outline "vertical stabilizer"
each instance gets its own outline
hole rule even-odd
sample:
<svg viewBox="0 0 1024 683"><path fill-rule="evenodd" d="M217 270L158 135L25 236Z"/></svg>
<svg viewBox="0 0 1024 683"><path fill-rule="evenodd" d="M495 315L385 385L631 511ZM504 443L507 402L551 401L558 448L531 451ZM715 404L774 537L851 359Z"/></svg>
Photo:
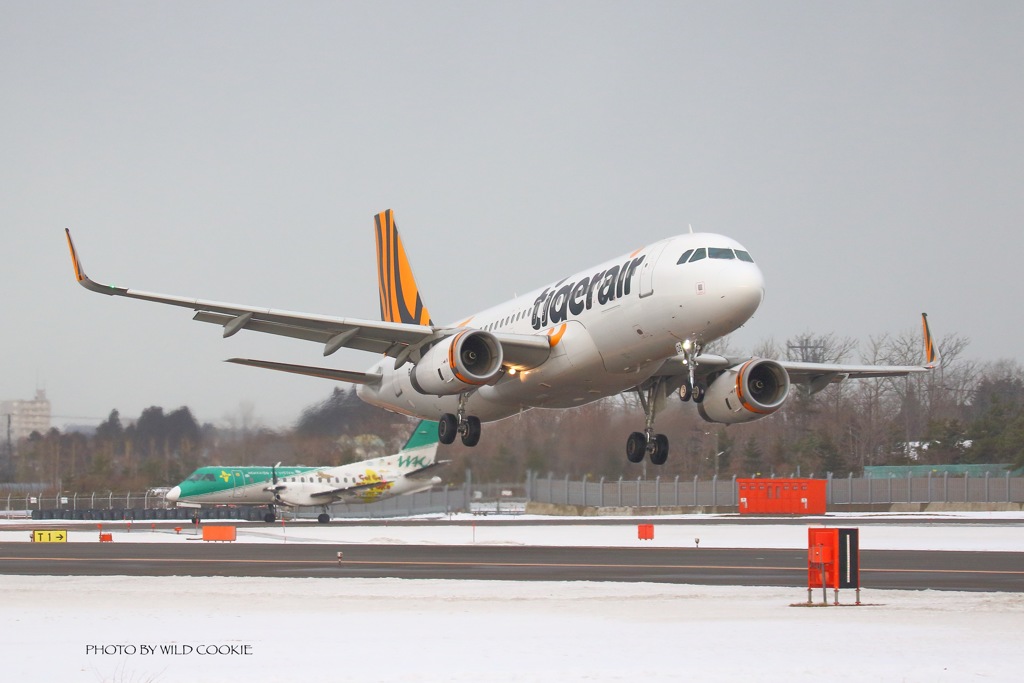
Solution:
<svg viewBox="0 0 1024 683"><path fill-rule="evenodd" d="M389 209L375 216L375 230L381 317L382 321L424 325L433 325L429 314L423 303L395 223L393 211Z"/></svg>

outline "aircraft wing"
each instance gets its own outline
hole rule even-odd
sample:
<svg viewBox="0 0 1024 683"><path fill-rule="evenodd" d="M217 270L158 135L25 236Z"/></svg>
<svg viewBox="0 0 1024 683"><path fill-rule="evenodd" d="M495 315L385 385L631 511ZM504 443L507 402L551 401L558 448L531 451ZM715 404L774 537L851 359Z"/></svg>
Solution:
<svg viewBox="0 0 1024 683"><path fill-rule="evenodd" d="M323 491L319 491L309 495L314 498L335 498L342 494L349 494L387 486L391 482L387 481L380 481L370 483L341 487Z"/></svg>
<svg viewBox="0 0 1024 683"><path fill-rule="evenodd" d="M224 329L224 336L228 337L243 329L296 338L323 344L325 355L329 355L343 346L376 353L395 355L401 348L418 342L436 333L435 329L429 326L355 319L293 312L147 292L95 282L86 275L71 238L70 231L66 231L76 278L82 286L94 292L189 308L195 311L194 320L221 325Z"/></svg>
<svg viewBox="0 0 1024 683"><path fill-rule="evenodd" d="M900 377L915 373L928 372L939 366L940 360L938 350L930 331L926 314L922 314L922 321L924 340L924 364L908 366L860 365L837 363L821 363L780 360L775 361L786 370L791 382L810 386L812 393L819 391L830 383L851 379ZM747 361L750 357L727 357L710 354L700 354L695 359L695 376L702 379L722 370L739 365ZM684 354L680 354L664 361L655 376L678 378L688 375L689 371Z"/></svg>
<svg viewBox="0 0 1024 683"><path fill-rule="evenodd" d="M95 282L86 275L69 230L65 230L76 279L82 286L93 292L177 306L195 311L194 320L223 326L223 337L232 336L242 329L295 338L322 344L325 357L343 347L396 357L416 350L455 333L459 329L417 324L378 321L294 312L148 292ZM507 335L499 335L508 366L527 370L545 361L557 339L544 335ZM380 380L379 375L247 359L232 358L229 362L356 383L374 383Z"/></svg>

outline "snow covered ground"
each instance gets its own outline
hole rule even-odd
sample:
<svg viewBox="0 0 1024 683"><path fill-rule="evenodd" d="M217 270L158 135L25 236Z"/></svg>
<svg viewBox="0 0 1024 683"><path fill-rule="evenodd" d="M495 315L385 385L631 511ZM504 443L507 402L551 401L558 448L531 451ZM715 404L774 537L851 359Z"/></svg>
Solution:
<svg viewBox="0 0 1024 683"><path fill-rule="evenodd" d="M1024 594L865 590L863 607L801 607L807 591L789 588L741 588L635 583L454 581L381 579L301 579L0 576L3 633L0 650L4 681L186 682L339 680L344 681L815 681L823 679L845 681L1020 681L1024 664L1020 635L1024 622ZM523 526L321 526L310 524L240 528L240 541L274 543L480 543L570 545L640 545L633 525L542 526L523 519ZM932 517L861 526L863 548L905 547L912 538L923 550L1024 550L1024 516L1005 515L1018 523L992 525L992 515L974 515L969 525L950 525ZM806 525L745 525L740 519L726 525L655 525L655 544L691 544L700 536L702 547L806 547ZM115 542L188 542L184 535L135 529L130 533L115 531ZM73 531L71 542L96 542L95 526ZM0 540L28 539L25 531L0 531ZM837 517L835 526L857 526L857 518Z"/></svg>

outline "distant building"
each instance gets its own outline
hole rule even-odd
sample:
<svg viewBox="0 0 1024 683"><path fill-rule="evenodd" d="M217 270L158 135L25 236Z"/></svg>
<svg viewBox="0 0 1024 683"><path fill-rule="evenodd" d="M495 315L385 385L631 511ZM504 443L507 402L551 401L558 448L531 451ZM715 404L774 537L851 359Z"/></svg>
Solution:
<svg viewBox="0 0 1024 683"><path fill-rule="evenodd" d="M0 401L0 438L6 443L8 436L8 425L11 443L16 444L21 440L26 438L34 432L45 434L51 427L51 405L46 396L45 390L39 389L34 400L18 400Z"/></svg>

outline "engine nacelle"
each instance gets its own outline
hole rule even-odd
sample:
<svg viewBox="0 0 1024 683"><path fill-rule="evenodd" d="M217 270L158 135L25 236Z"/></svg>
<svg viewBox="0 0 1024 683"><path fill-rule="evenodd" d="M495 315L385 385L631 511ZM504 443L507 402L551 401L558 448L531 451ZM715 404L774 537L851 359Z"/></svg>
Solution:
<svg viewBox="0 0 1024 683"><path fill-rule="evenodd" d="M422 394L442 396L458 394L495 381L502 374L503 352L500 342L491 333L480 330L465 330L441 341L424 354L410 374L410 379L414 388Z"/></svg>
<svg viewBox="0 0 1024 683"><path fill-rule="evenodd" d="M780 408L788 396L790 385L788 373L779 363L771 360L755 358L722 372L708 387L703 402L698 405L698 412L704 420L717 423L732 424L748 422L768 416Z"/></svg>
<svg viewBox="0 0 1024 683"><path fill-rule="evenodd" d="M276 503L291 507L311 506L320 505L330 501L326 501L322 498L315 498L311 495L313 491L306 491L298 489L285 489L275 494L274 498Z"/></svg>

